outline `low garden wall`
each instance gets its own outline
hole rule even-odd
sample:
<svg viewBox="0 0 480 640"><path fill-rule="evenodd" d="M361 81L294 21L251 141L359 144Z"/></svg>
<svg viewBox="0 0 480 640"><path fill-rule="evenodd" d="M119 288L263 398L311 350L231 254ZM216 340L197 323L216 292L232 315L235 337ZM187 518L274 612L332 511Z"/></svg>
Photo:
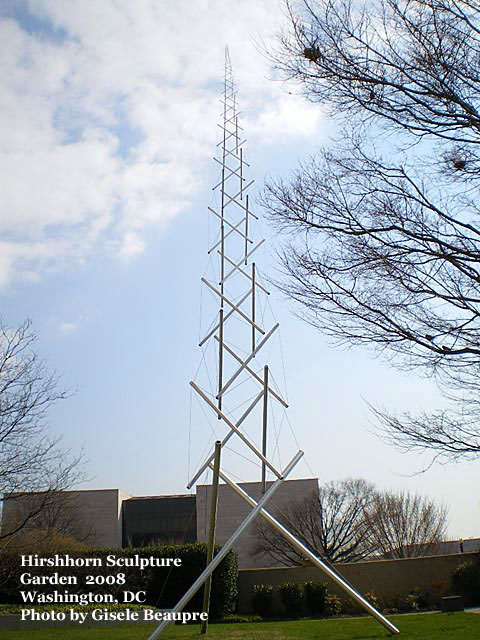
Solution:
<svg viewBox="0 0 480 640"><path fill-rule="evenodd" d="M385 600L393 600L399 596L403 597L417 589L432 594L436 591L451 592L451 577L453 572L460 564L474 559L479 555L475 553L466 553L391 560L383 560L342 564L336 564L335 569L363 595L373 591ZM312 565L302 567L294 567L240 570L238 583L239 597L238 611L243 615L253 611L251 603L254 584L268 584L274 587L271 615L285 615L285 610L280 600L277 587L284 582L297 582L302 583L313 580L321 580L327 583L330 593L343 597L345 593L320 570Z"/></svg>

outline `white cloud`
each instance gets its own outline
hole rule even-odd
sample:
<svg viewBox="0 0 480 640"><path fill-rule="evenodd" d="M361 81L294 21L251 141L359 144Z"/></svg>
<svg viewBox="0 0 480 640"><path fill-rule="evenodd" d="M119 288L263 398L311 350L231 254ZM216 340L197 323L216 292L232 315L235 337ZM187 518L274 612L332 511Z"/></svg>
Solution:
<svg viewBox="0 0 480 640"><path fill-rule="evenodd" d="M190 205L201 186L200 179L215 143L224 42L229 42L242 102L251 115L256 141L269 143L277 135L309 135L318 124L316 115L297 98L286 96L282 88L265 80L269 65L251 43L252 30L268 40L283 17L277 0L238 2L219 0L179 0L175 2L112 0L86 3L82 0L32 0L17 11L17 17L27 10L51 30L27 31L28 20L0 19L1 58L0 71L0 128L0 172L3 180L0 202L0 288L16 278L37 278L46 270L61 268L67 261L80 260L96 248L111 247L120 258L130 258L144 251L146 230L152 225L163 227Z"/></svg>
<svg viewBox="0 0 480 640"><path fill-rule="evenodd" d="M261 135L264 143L282 140L292 136L311 136L318 131L322 123L322 110L316 105L298 100L298 96L286 94L272 104L268 105L256 118L248 122L248 130L254 134L256 139Z"/></svg>
<svg viewBox="0 0 480 640"><path fill-rule="evenodd" d="M60 325L60 331L63 333L70 333L76 330L78 326L77 323L69 322L61 322Z"/></svg>
<svg viewBox="0 0 480 640"><path fill-rule="evenodd" d="M123 259L127 260L133 257L138 254L143 252L144 246L143 240L139 237L137 233L131 231L127 231L124 235L119 246L118 251L118 255Z"/></svg>

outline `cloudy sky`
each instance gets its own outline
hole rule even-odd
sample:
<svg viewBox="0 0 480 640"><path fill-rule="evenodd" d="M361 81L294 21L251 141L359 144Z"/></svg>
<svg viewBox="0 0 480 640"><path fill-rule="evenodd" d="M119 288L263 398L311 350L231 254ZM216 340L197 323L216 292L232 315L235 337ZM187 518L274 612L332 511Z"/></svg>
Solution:
<svg viewBox="0 0 480 640"><path fill-rule="evenodd" d="M285 20L281 0L99 0L3 0L0 6L1 65L0 136L0 293L3 321L13 325L30 316L39 335L39 350L76 393L52 413L52 427L74 451L83 445L88 461L88 487L119 487L130 494L183 493L188 475L189 383L199 361L200 280L207 261L207 207L217 172L212 161L217 139L225 44L230 48L253 176L260 187L266 175L287 175L297 161L328 141L335 128L318 107L304 103L291 87L275 80L261 47L270 44ZM450 506L450 534L467 537L478 534L480 518L473 463L433 468L424 475L412 475L426 460L396 452L373 436L364 398L399 410L435 407L439 397L430 382L395 372L366 352L333 350L320 335L298 321L287 301L274 294L275 313L281 322L292 425L309 463L297 475L310 475L310 469L323 481L362 476L385 488L406 488L426 494ZM281 241L264 225L271 249L266 259L275 270L275 249Z"/></svg>

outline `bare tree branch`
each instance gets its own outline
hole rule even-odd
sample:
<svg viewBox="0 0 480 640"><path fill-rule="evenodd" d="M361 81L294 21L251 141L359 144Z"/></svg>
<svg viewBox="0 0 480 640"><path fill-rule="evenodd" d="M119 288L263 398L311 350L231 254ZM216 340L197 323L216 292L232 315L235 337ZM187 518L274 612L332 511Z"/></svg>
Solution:
<svg viewBox="0 0 480 640"><path fill-rule="evenodd" d="M298 538L315 553L333 562L351 562L363 559L371 553L363 514L371 499L374 491L373 485L362 479L348 479L338 482L331 482L319 487L319 493L314 493L299 503L293 502L285 508L278 515L283 524ZM287 565L302 564L303 556L294 548L268 524L257 521L257 543L255 551L258 556L268 557L278 563Z"/></svg>
<svg viewBox="0 0 480 640"><path fill-rule="evenodd" d="M440 542L444 539L447 525L447 509L425 498L406 492L378 492L371 483L361 479L349 479L341 481L328 483L320 487L319 494L314 493L299 503L291 502L278 516L285 526L315 553L331 562L354 562L374 557L397 558L421 556L436 553ZM257 544L255 550L257 556L269 558L278 564L289 565L303 564L304 558L271 526L263 522L257 522Z"/></svg>
<svg viewBox="0 0 480 640"><path fill-rule="evenodd" d="M34 349L37 337L31 330L31 322L27 321L14 330L0 323L0 505L3 513L0 537L4 544L21 531L37 522L40 516L59 501L58 492L68 488L81 477L82 456L73 456L60 446L60 439L51 435L47 423L48 410L58 401L68 397L68 392L60 387L58 376L48 371L45 361L40 359ZM30 496L33 492L37 494L34 501Z"/></svg>
<svg viewBox="0 0 480 640"><path fill-rule="evenodd" d="M367 3L344 0L305 1L288 5L292 31L281 36L279 49L268 54L284 76L299 83L307 99L326 105L343 123L341 138L334 149L324 149L301 166L289 181L268 181L262 201L274 225L291 239L281 254L286 280L279 286L298 303L301 317L340 343L372 346L398 367L414 369L436 380L453 409L426 415L393 417L388 411L376 409L381 433L404 450L426 449L443 459L476 456L480 453L480 196L480 7L474 0L371 0Z"/></svg>
<svg viewBox="0 0 480 640"><path fill-rule="evenodd" d="M375 494L369 507L364 514L371 546L376 549L377 554L387 558L399 558L423 556L436 553L440 542L444 539L447 525L447 511L445 507L440 507L427 499L407 492L386 492Z"/></svg>

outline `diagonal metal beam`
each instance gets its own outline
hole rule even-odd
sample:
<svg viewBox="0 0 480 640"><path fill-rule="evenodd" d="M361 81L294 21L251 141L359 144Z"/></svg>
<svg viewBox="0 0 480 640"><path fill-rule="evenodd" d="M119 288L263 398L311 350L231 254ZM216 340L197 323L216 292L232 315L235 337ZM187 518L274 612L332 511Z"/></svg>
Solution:
<svg viewBox="0 0 480 640"><path fill-rule="evenodd" d="M233 86L234 85L230 84L226 87L232 92L224 98L219 98L218 101L223 105L226 101L226 109L232 111L236 112L236 105L235 98L237 94L237 91L233 91ZM218 115L223 119L224 115L223 112ZM228 104L229 101L232 104ZM237 112L240 113L242 112Z"/></svg>
<svg viewBox="0 0 480 640"><path fill-rule="evenodd" d="M223 163L222 161L215 157L213 157L213 160L219 164L222 168L224 167L230 171L233 171L229 165ZM241 163L249 168L250 166L251 165L242 158ZM234 154L234 158L238 163L241 159L235 155Z"/></svg>
<svg viewBox="0 0 480 640"><path fill-rule="evenodd" d="M243 257L240 263L235 263L228 255L224 255L225 260L235 267L232 271L232 275L234 271L238 271L244 275L248 280L253 281L251 274L242 269L239 265L243 263L245 259ZM262 290L265 294L270 295L270 292L260 283L255 278L255 286ZM216 252L220 255L222 255L220 249ZM247 255L248 258L248 252Z"/></svg>
<svg viewBox="0 0 480 640"><path fill-rule="evenodd" d="M229 132L229 134L230 135L226 136L226 142L230 137L234 137L235 136L235 132ZM223 139L222 141L221 140L217 145L217 147L221 147L224 143ZM243 145L246 141L246 139L245 139L238 143L238 146ZM225 150L231 154L231 155L235 155L234 153L225 148Z"/></svg>
<svg viewBox="0 0 480 640"><path fill-rule="evenodd" d="M231 110L234 112L231 117L226 116L225 123L226 124L231 124L235 126L235 124L234 119L243 113L241 111L235 112L235 107L229 106L227 104L227 109ZM221 128L223 128L221 124L216 124ZM243 130L244 128L240 126L239 129Z"/></svg>
<svg viewBox="0 0 480 640"><path fill-rule="evenodd" d="M220 240L208 251L208 255L210 254L222 244L222 240ZM224 235L224 240L225 240L233 233L233 229L231 229L226 233ZM234 227L239 228L244 221L243 219Z"/></svg>
<svg viewBox="0 0 480 640"><path fill-rule="evenodd" d="M224 342L223 346L226 351L236 359L239 364L244 365L245 370L253 377L262 385L264 384L264 380L251 368L247 365L245 365L244 361L234 351L229 345ZM288 404L270 385L268 388L270 394L276 399L286 408L288 408ZM219 341L217 336L215 336L215 340Z"/></svg>
<svg viewBox="0 0 480 640"><path fill-rule="evenodd" d="M237 202L236 198L237 198L245 191L251 186L254 184L255 180L251 180L247 185L243 186L243 188L234 195L236 196L231 196L225 192L225 196L227 196L228 200L225 204L224 207L228 206L231 202L234 202L243 208L244 208L243 204Z"/></svg>
<svg viewBox="0 0 480 640"><path fill-rule="evenodd" d="M222 149L224 150L226 155L232 156L236 161L238 161L238 157L235 152L231 151L225 147ZM242 145L247 141L245 140L241 141L238 146L240 147Z"/></svg>
<svg viewBox="0 0 480 640"><path fill-rule="evenodd" d="M234 267L232 275L234 271L238 271L244 275L248 280L253 281L253 279L251 275L239 266L243 261L244 263L245 258L241 259L240 263L235 263L228 255L224 255L225 260ZM266 295L270 295L270 291L255 279L255 286L262 290ZM221 257L221 251L219 250L217 252ZM246 253L247 257L250 254Z"/></svg>
<svg viewBox="0 0 480 640"><path fill-rule="evenodd" d="M220 125L217 125L224 131L224 140L220 141L217 145L217 147L220 147L223 143L224 147L226 143L230 138L234 137L235 139L237 138L236 131L231 131L227 128L225 128ZM247 141L245 140L238 144L243 144Z"/></svg>
<svg viewBox="0 0 480 640"><path fill-rule="evenodd" d="M232 117L226 119L225 124L231 124L234 126L238 126L239 131L244 129L244 127L236 124L234 120L237 117L242 113L240 111L235 113ZM217 123L217 127L229 133L229 130L223 125L219 123Z"/></svg>
<svg viewBox="0 0 480 640"><path fill-rule="evenodd" d="M247 237L238 227L239 225L235 226L224 217L223 217L217 212L212 208L208 205L208 210L215 215L234 231L237 233L248 242L252 244L253 244L253 240ZM244 223L244 218L240 221Z"/></svg>
<svg viewBox="0 0 480 640"><path fill-rule="evenodd" d="M210 283L209 281L202 277L201 280L206 285L223 300L243 318L256 329L261 333L265 335L265 331L250 318L240 307L231 301L223 294Z"/></svg>
<svg viewBox="0 0 480 640"><path fill-rule="evenodd" d="M252 217L256 220L258 220L259 219L257 215L255 214L242 203L237 200L234 200L234 204L235 204L239 207L247 214ZM244 187L241 192L241 197L243 197L244 189L247 187Z"/></svg>
<svg viewBox="0 0 480 640"><path fill-rule="evenodd" d="M229 173L225 178L225 182L234 175L242 180L242 184L246 179L242 177L240 172L241 170L240 166L235 170L234 170L227 166L225 166L225 169L230 172ZM216 189L222 185L222 181L219 181L213 188L212 186L212 191L216 190Z"/></svg>
<svg viewBox="0 0 480 640"><path fill-rule="evenodd" d="M398 628L394 625L374 607L360 594L332 567L313 553L285 527L262 507L259 514L270 524L293 546L303 554L314 564L364 608L369 613L374 617L386 628L393 634L400 634ZM257 502L252 498L240 487L221 471L219 475L230 487L252 507L258 507L262 501Z"/></svg>
<svg viewBox="0 0 480 640"><path fill-rule="evenodd" d="M234 263L234 268L231 270L229 272L223 279L223 283L236 271L238 267L244 263L245 259L247 259L257 250L262 246L265 241L265 239L263 239L253 247L250 250L238 263Z"/></svg>
<svg viewBox="0 0 480 640"><path fill-rule="evenodd" d="M290 474L303 455L303 451L299 451L283 471L281 476L273 483L258 503L247 516L237 529L222 547L217 554L185 594L172 609L173 612L180 612L186 606L193 596L201 587L227 554L230 549L245 530L260 512L263 507L271 498L281 485L286 477ZM165 620L152 633L147 640L155 640L172 622Z"/></svg>
<svg viewBox="0 0 480 640"><path fill-rule="evenodd" d="M200 347L216 332L220 325L218 321L217 323L204 337L199 344ZM250 289L240 300L235 303L239 306L252 294ZM231 309L228 313L224 315L223 323L225 323L227 319L235 313L235 309Z"/></svg>
<svg viewBox="0 0 480 640"><path fill-rule="evenodd" d="M211 454L207 459L202 465L187 485L187 489L190 489L200 477L204 471L213 460L215 455L214 449ZM245 420L261 399L263 396L263 390L256 397L235 424L238 429ZM233 430L230 430L221 443L221 447L223 447L235 433Z"/></svg>
<svg viewBox="0 0 480 640"><path fill-rule="evenodd" d="M246 359L243 363L231 377L224 385L218 395L220 396L223 395L228 388L246 367L268 340L278 327L280 323L277 323L264 337L256 346L252 352Z"/></svg>
<svg viewBox="0 0 480 640"><path fill-rule="evenodd" d="M281 474L275 467L258 449L236 426L210 399L193 381L189 381L191 386L216 413L239 437L257 456L261 461L265 463L278 478L280 478Z"/></svg>

